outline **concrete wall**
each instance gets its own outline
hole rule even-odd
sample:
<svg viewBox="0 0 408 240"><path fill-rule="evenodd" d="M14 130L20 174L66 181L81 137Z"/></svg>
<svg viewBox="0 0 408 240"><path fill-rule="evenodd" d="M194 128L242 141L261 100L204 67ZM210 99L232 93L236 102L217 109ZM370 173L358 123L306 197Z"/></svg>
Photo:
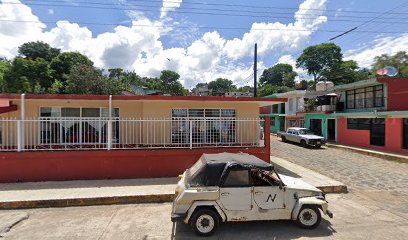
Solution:
<svg viewBox="0 0 408 240"><path fill-rule="evenodd" d="M380 82L386 83L387 89L387 100L386 98L387 106L387 110L390 111L397 111L408 110L408 103L407 99L408 87L408 79L398 78L386 78L377 80Z"/></svg>
<svg viewBox="0 0 408 240"><path fill-rule="evenodd" d="M370 148L375 150L386 151L408 154L408 150L402 148L403 142L403 118L386 118L385 123L385 146L374 146L370 145L370 130L363 130L347 129L347 118L337 118L338 139L337 143L339 144L359 147Z"/></svg>

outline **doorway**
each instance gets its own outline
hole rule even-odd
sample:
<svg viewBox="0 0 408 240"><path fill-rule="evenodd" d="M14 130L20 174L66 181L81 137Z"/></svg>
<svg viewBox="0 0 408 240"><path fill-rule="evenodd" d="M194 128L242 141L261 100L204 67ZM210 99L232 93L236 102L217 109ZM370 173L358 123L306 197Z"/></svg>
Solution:
<svg viewBox="0 0 408 240"><path fill-rule="evenodd" d="M334 119L327 119L327 140L330 141L335 141L336 139L336 120Z"/></svg>
<svg viewBox="0 0 408 240"><path fill-rule="evenodd" d="M370 129L370 144L376 146L385 146L385 119L381 118L373 118L371 122Z"/></svg>
<svg viewBox="0 0 408 240"><path fill-rule="evenodd" d="M319 136L322 136L322 119L310 119L310 130L315 134Z"/></svg>

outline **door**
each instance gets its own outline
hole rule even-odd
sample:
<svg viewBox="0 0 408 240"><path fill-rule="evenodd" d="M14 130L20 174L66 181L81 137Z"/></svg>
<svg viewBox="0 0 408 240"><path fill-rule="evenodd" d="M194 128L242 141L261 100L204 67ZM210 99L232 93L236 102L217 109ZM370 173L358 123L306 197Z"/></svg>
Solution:
<svg viewBox="0 0 408 240"><path fill-rule="evenodd" d="M336 137L336 120L334 119L328 119L327 122L327 140L331 141L335 141Z"/></svg>
<svg viewBox="0 0 408 240"><path fill-rule="evenodd" d="M403 124L403 147L404 149L408 149L408 118L404 118L403 120L402 118Z"/></svg>
<svg viewBox="0 0 408 240"><path fill-rule="evenodd" d="M385 119L383 118L374 118L371 120L370 129L370 144L376 146L385 146Z"/></svg>
<svg viewBox="0 0 408 240"><path fill-rule="evenodd" d="M226 210L251 210L252 206L251 201L252 203L252 189L249 182L249 170L230 170L222 185L220 189L220 201L223 206Z"/></svg>
<svg viewBox="0 0 408 240"><path fill-rule="evenodd" d="M310 130L315 134L319 136L322 136L322 120L320 119L310 119Z"/></svg>
<svg viewBox="0 0 408 240"><path fill-rule="evenodd" d="M257 204L259 208L267 210L276 209L280 209L284 208L284 194L283 190L280 189L279 186L255 186L254 189L254 200L256 204Z"/></svg>

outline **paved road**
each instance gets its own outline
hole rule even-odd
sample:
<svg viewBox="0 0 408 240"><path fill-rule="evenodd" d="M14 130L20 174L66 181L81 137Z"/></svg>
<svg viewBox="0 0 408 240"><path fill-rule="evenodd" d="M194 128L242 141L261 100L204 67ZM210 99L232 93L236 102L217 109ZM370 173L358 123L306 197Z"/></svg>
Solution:
<svg viewBox="0 0 408 240"><path fill-rule="evenodd" d="M105 239L201 239L195 236L189 227L183 224L173 224L170 220L171 203L163 204L149 204L81 207L8 211L0 211L0 220L10 221L9 226L20 217L24 219L9 230L2 233L0 227L0 239L40 239L44 240L55 239L61 240L76 239L96 240ZM371 203L367 201L362 201L350 194L328 195L335 218L330 220L325 216L320 226L314 230L308 230L300 229L290 221L284 221L227 223L222 225L217 235L208 239L320 239L404 239L408 232L408 224L406 220L386 211L370 207Z"/></svg>
<svg viewBox="0 0 408 240"><path fill-rule="evenodd" d="M307 168L314 170L344 183L348 186L349 190L360 193L364 197L375 198L384 206L398 214L408 216L408 164L395 162L348 151L339 149L328 148L314 149L306 149L296 144L288 143L284 143L277 137L271 135L271 154Z"/></svg>

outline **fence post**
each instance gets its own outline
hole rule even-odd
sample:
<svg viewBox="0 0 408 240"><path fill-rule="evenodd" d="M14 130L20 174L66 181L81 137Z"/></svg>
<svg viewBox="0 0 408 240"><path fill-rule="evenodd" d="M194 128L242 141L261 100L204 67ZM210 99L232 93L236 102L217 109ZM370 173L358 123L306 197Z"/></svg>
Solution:
<svg viewBox="0 0 408 240"><path fill-rule="evenodd" d="M21 94L21 100L20 98L21 103L21 107L20 120L18 123L18 132L19 130L18 139L19 139L18 142L19 146L18 148L19 152L23 151L25 146L25 94L23 94L25 93Z"/></svg>
<svg viewBox="0 0 408 240"><path fill-rule="evenodd" d="M192 136L193 136L192 131L193 131L192 126L192 120L190 120L189 125L189 135L190 145L190 149L194 148L193 147Z"/></svg>
<svg viewBox="0 0 408 240"><path fill-rule="evenodd" d="M22 133L21 120L17 120L17 151L20 152L22 151Z"/></svg>
<svg viewBox="0 0 408 240"><path fill-rule="evenodd" d="M108 115L109 113L108 120L108 124L107 131L108 129L107 138L107 149L110 150L111 150L112 146L112 95L109 95L109 106Z"/></svg>

